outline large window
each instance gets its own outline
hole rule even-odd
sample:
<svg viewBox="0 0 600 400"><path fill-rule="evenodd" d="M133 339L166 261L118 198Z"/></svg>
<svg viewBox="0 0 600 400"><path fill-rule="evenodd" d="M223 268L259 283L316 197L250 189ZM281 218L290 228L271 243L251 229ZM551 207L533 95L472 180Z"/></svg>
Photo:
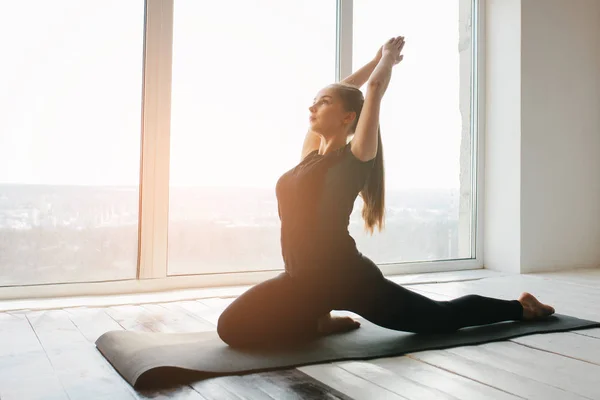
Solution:
<svg viewBox="0 0 600 400"><path fill-rule="evenodd" d="M137 265L138 197L144 6L143 1L42 1L21 0L2 3L0 82L0 234L0 285L15 285L122 279L135 278Z"/></svg>
<svg viewBox="0 0 600 400"><path fill-rule="evenodd" d="M279 176L299 162L302 145L307 129L308 109L316 92L322 87L335 81L336 43L336 5L334 1L313 0L297 1L270 0L226 2L201 2L194 0L176 0L174 5L173 62L168 270L169 274L211 273L282 268L278 212L274 187Z"/></svg>
<svg viewBox="0 0 600 400"><path fill-rule="evenodd" d="M380 46L393 35L406 36L405 60L396 67L380 112L386 173L386 222L384 232L367 235L361 217L362 201L358 197L349 228L361 251L381 266L384 272L482 266L475 245L476 207L477 71L474 60L477 0L256 0L252 1L142 0L70 1L22 0L2 3L0 88L0 286L123 280L133 288L146 278L148 287L159 287L165 281L175 283L244 279L271 274L216 274L279 270L284 267L280 247L280 224L274 186L281 175L299 162L313 97L321 88L351 73L372 59ZM180 275L202 275L191 279Z"/></svg>
<svg viewBox="0 0 600 400"><path fill-rule="evenodd" d="M169 274L202 273L282 268L279 241L279 223L273 187L279 175L296 163L307 124L305 120L307 102L322 86L333 81L335 46L334 1L294 2L263 1L237 5L232 9L228 3L207 6L197 2L177 0L175 4L170 210L169 229ZM361 217L362 201L358 198L351 220L350 232L356 239L360 250L379 264L472 258L471 233L472 220L471 185L471 40L470 21L471 5L469 1L357 0L353 2L352 33L352 71L356 70L373 57L386 38L401 34L407 37L406 60L396 69L383 103L381 120L386 168L386 229L372 236L366 235Z"/></svg>
<svg viewBox="0 0 600 400"><path fill-rule="evenodd" d="M353 9L352 62L354 70L373 57L376 50L386 39L401 34L406 37L405 60L393 71L393 77L382 103L380 122L382 133L386 179L386 229L380 234L369 236L364 233L360 216L362 201L357 202L352 220L351 231L363 253L379 264L469 258L473 256L472 252L471 117L471 1L425 0L355 0Z"/></svg>

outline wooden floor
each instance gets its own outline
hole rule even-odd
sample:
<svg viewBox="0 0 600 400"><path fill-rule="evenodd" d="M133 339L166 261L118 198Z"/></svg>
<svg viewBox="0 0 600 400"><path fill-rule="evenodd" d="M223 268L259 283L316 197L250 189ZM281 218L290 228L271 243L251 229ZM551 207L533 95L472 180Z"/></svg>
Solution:
<svg viewBox="0 0 600 400"><path fill-rule="evenodd" d="M149 392L135 392L97 351L93 342L105 331L123 329L140 331L175 332L214 330L218 315L234 298L211 298L150 304L119 305L102 308L71 307L62 309L0 312L0 400L57 399L262 399L600 399L600 329L527 336L508 341L436 351L428 351L364 362L339 362L304 367L292 370L205 380L175 389ZM411 289L437 299L447 299L470 293L509 299L515 298L523 291L530 291L543 301L554 305L558 313L600 321L600 269L547 274L509 276L471 271L432 275L428 278L394 277Z"/></svg>

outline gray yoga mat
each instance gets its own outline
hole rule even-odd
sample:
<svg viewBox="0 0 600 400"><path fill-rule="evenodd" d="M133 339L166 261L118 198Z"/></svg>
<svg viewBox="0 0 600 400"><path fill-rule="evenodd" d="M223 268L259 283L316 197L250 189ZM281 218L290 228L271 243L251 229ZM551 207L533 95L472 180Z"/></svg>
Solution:
<svg viewBox="0 0 600 400"><path fill-rule="evenodd" d="M364 359L400 355L412 352L478 344L532 334L564 331L587 328L600 327L600 323L556 314L546 320L531 322L508 322L463 329L451 334L414 334L384 329L360 318L361 327L355 331L329 336L291 348L244 350L232 349L220 340L215 332L185 333L156 333L121 331L111 331L104 334L96 341L97 348L123 377L135 388L163 386L218 376L272 370L339 360Z"/></svg>

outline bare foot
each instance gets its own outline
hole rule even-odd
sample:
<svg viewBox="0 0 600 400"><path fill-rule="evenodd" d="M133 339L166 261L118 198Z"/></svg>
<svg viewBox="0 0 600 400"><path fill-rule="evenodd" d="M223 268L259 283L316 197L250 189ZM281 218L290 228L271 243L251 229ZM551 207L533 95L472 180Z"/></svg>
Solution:
<svg viewBox="0 0 600 400"><path fill-rule="evenodd" d="M327 335L346 332L360 328L360 322L356 321L349 317L333 317L329 314L328 314L318 320L318 331L320 334Z"/></svg>
<svg viewBox="0 0 600 400"><path fill-rule="evenodd" d="M540 302L532 295L530 293L524 292L520 297L518 301L522 304L523 308L523 319L526 320L542 319L551 315L555 312L554 308L548 305L546 305Z"/></svg>

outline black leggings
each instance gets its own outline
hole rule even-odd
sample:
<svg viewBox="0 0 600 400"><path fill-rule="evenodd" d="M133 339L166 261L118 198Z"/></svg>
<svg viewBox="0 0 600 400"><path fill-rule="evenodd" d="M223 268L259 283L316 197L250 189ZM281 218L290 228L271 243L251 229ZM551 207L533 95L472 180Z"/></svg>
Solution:
<svg viewBox="0 0 600 400"><path fill-rule="evenodd" d="M418 333L441 333L452 332L464 327L521 319L523 310L518 300L503 300L474 295L469 295L448 301L435 301L405 288L385 278L377 266L364 255L361 260L336 273L292 277L286 272L253 287L236 299L220 316L217 331L222 340L231 346L239 347L288 343L306 340L317 336L317 320L333 310L346 310L356 313L375 324L390 329Z"/></svg>

